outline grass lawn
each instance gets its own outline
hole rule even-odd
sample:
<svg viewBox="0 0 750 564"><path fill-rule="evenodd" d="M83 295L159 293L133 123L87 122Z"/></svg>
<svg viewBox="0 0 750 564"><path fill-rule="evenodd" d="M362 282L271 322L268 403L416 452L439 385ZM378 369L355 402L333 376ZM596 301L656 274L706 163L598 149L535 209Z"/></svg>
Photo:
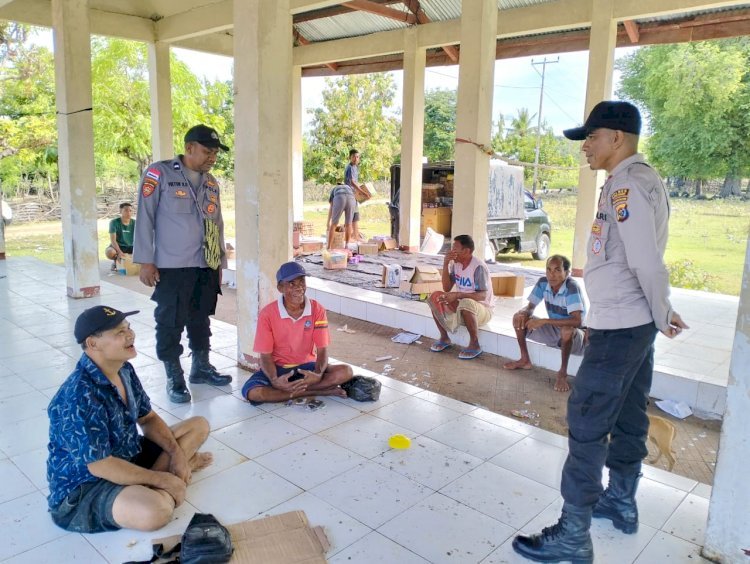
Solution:
<svg viewBox="0 0 750 564"><path fill-rule="evenodd" d="M665 258L670 270L673 285L732 295L739 295L750 222L750 202L730 201L700 201L673 199L669 241ZM5 228L7 256L32 256L51 263L63 264L63 257L60 221L14 224ZM576 205L575 194L565 193L544 195L544 207L551 219L553 227L551 252L571 256ZM373 199L360 207L360 229L368 236L390 233L390 218L385 199ZM328 210L328 202L307 202L305 206L305 219L314 223L314 234L324 234ZM500 255L501 262L540 268L544 267L543 261L534 261L530 253L516 254ZM109 242L108 220L102 218L98 223L100 255ZM225 212L225 237L234 237L235 229L234 210L228 208Z"/></svg>

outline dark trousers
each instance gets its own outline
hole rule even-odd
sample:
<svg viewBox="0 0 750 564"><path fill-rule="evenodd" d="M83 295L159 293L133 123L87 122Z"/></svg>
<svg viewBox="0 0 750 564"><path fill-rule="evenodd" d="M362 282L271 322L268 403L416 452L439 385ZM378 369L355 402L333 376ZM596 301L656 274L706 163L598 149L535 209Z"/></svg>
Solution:
<svg viewBox="0 0 750 564"><path fill-rule="evenodd" d="M211 336L209 316L215 313L217 297L220 292L219 271L206 268L167 268L159 269L160 279L151 299L157 303L154 315L156 323L156 349L158 360L177 360L184 350L180 342L183 329L187 327L190 350L209 350Z"/></svg>
<svg viewBox="0 0 750 564"><path fill-rule="evenodd" d="M651 323L633 328L613 330L589 330L589 341L568 402L569 453L562 472L561 494L566 502L579 507L594 506L602 491L601 479L603 466L622 473L636 473L640 471L642 459L648 454L646 445L648 425L646 410L652 380L654 345L657 328Z"/></svg>

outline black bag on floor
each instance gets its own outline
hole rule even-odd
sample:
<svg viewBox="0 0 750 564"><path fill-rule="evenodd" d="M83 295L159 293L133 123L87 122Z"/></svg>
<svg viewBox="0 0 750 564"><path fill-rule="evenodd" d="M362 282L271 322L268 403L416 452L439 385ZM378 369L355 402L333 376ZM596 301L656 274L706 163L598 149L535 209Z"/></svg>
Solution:
<svg viewBox="0 0 750 564"><path fill-rule="evenodd" d="M181 542L169 551L165 551L162 544L153 544L153 556L151 560L139 562L132 561L125 564L147 564L169 558L174 558L165 564L218 564L228 562L232 556L233 548L229 531L211 514L195 513L181 538Z"/></svg>
<svg viewBox="0 0 750 564"><path fill-rule="evenodd" d="M341 385L341 387L346 392L348 397L360 402L369 401L378 401L381 390L381 383L374 378L362 376L354 376L351 380Z"/></svg>

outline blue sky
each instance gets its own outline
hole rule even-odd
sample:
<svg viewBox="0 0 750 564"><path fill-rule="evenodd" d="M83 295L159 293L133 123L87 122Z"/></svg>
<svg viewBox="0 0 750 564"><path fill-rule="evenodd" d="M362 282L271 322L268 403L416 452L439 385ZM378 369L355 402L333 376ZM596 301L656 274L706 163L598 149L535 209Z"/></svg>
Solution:
<svg viewBox="0 0 750 564"><path fill-rule="evenodd" d="M582 51L551 56L546 59L558 62L546 66L544 102L542 116L558 135L563 129L575 126L583 122L588 53ZM507 125L520 108L528 108L532 115L537 115L541 85L541 67L531 63L541 61L545 58L537 56L508 59L496 61L494 82L493 121L502 113ZM225 79L231 76L232 63L230 58L200 53L182 49L175 49L176 56L189 65L196 74L212 79ZM458 84L458 65L444 67L431 67L426 69L425 89L456 89ZM319 106L322 100L321 93L325 86L325 79L321 77L309 77L303 79L302 89L304 117L307 124L309 114L307 110ZM402 72L392 72L397 85L396 111L400 111L402 92ZM632 49L617 49L616 57L622 57ZM620 77L616 72L615 84Z"/></svg>
<svg viewBox="0 0 750 564"><path fill-rule="evenodd" d="M547 60L559 61L546 67L544 99L542 117L558 135L564 129L582 123L584 119L583 113L588 55L586 51L547 56ZM527 108L532 115L537 115L541 82L541 67L531 63L541 61L545 57L537 56L498 60L495 66L493 109L493 123L502 112L508 125L520 108ZM210 80L231 78L232 58L181 49L174 49L176 56L187 64L195 74ZM426 90L438 88L456 89L458 84L458 65L444 67L431 67L426 69L425 86ZM325 79L318 77L303 78L302 88L303 104L303 117L306 127L310 118L308 110L320 106ZM31 40L52 49L51 29L43 29ZM400 112L402 89L402 72L392 72L398 88L395 111ZM615 55L619 58L633 49L618 49ZM617 72L615 78L615 90L619 79Z"/></svg>

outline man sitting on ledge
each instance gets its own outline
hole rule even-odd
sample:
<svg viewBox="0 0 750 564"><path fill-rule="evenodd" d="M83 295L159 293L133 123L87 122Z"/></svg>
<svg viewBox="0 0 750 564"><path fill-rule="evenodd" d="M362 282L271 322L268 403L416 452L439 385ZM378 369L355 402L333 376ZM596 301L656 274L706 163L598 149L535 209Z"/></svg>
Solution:
<svg viewBox="0 0 750 564"><path fill-rule="evenodd" d="M277 288L281 295L278 300L267 305L260 311L253 350L260 355L260 370L252 375L242 388L242 395L254 405L269 402L279 402L299 397L331 395L346 397L346 393L340 386L353 378L353 371L348 365L329 365L327 349L330 340L326 309L316 301L306 298L306 272L302 266L294 261L282 265L276 274Z"/></svg>
<svg viewBox="0 0 750 564"><path fill-rule="evenodd" d="M459 352L458 358L465 360L476 358L482 353L478 336L478 328L489 322L492 317L494 298L488 267L484 262L473 255L475 245L471 235L459 235L454 238L451 250L445 255L442 273L442 284L444 292L434 292L430 295L428 303L440 334L439 340L433 343L430 349L433 352L441 352L453 345L447 332L455 333L460 325L464 325L469 333L469 342L467 347Z"/></svg>
<svg viewBox="0 0 750 564"><path fill-rule="evenodd" d="M527 338L561 350L561 366L558 372L554 389L561 392L570 391L567 376L569 358L571 354L579 355L583 353L584 345L584 332L581 328L585 314L584 300L578 283L569 276L571 263L569 259L561 255L552 255L546 262L546 276L539 279L530 294L528 304L514 315L513 323L520 349L521 359L503 364L503 368L510 370L519 369L528 369L532 367L527 345ZM533 317L533 312L538 304L543 301L547 311L548 319Z"/></svg>
<svg viewBox="0 0 750 564"><path fill-rule="evenodd" d="M196 452L209 435L209 424L204 417L193 417L170 427L153 410L132 365L128 361L138 355L134 346L135 335L126 318L138 311L124 313L106 306L96 306L84 311L76 321L74 335L84 351L74 371L62 385L49 404L50 435L47 474L50 492L48 499L52 519L58 526L73 532L92 533L126 528L149 531L159 529L171 521L174 509L182 503L193 472L211 464L212 454ZM143 435L139 434L137 425L141 427Z"/></svg>

